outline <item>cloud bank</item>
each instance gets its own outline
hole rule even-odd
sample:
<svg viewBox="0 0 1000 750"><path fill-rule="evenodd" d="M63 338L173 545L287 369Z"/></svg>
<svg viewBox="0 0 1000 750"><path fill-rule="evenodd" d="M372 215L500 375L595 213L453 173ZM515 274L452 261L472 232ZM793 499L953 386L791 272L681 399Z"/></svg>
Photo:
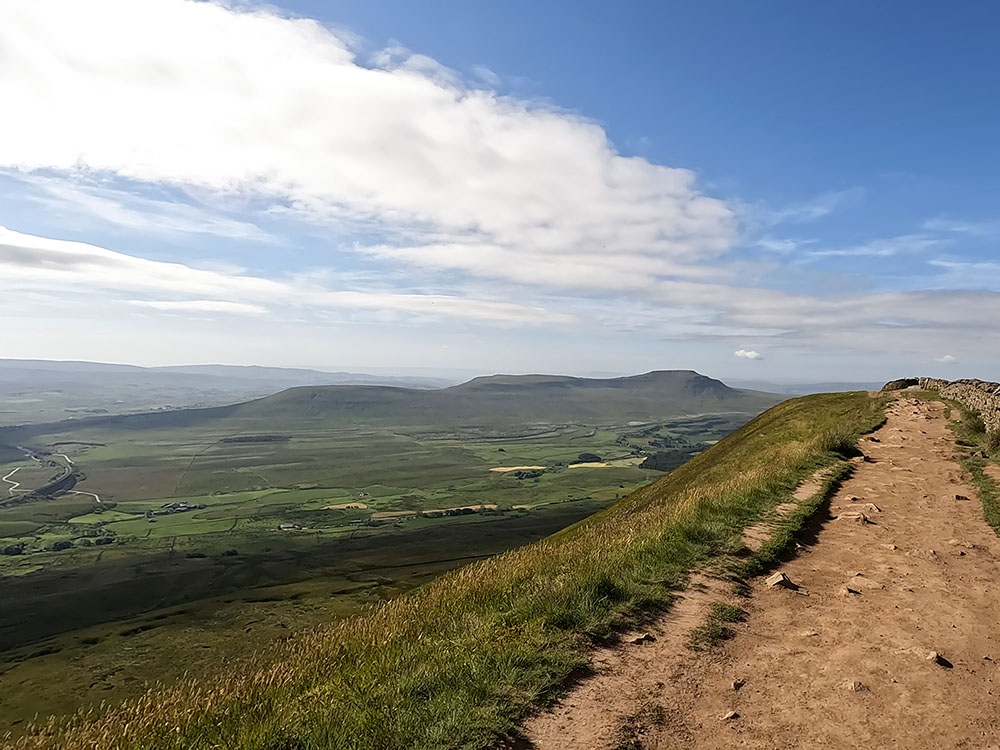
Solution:
<svg viewBox="0 0 1000 750"><path fill-rule="evenodd" d="M94 171L146 182L265 197L276 209L312 220L354 225L382 238L369 251L400 261L489 277L593 288L642 286L643 280L677 273L727 251L736 236L734 214L723 202L699 193L692 172L619 155L599 125L553 107L506 97L466 83L431 59L393 48L364 61L352 48L352 40L309 20L283 17L272 10L184 0L98 0L84 4L67 0L7 0L0 35L3 56L0 97L11 114L0 125L0 166L22 170ZM629 267L628 280L611 271L616 267Z"/></svg>

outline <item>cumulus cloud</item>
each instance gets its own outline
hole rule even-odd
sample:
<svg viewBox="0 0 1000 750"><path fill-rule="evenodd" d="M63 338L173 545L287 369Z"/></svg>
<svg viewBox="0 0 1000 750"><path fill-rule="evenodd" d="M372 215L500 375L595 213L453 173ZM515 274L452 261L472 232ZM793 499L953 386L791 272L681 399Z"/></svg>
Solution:
<svg viewBox="0 0 1000 750"><path fill-rule="evenodd" d="M946 354L940 357L936 358L935 357L935 361L942 364L956 364L958 361L957 357L950 354Z"/></svg>
<svg viewBox="0 0 1000 750"><path fill-rule="evenodd" d="M93 171L138 181L257 195L279 209L316 221L357 222L382 239L371 252L397 251L398 261L496 278L523 280L522 260L540 271L542 284L580 278L586 287L622 286L620 275L596 272L594 258L628 270L631 288L718 256L730 248L736 235L734 212L723 202L700 194L693 173L618 154L601 127L577 115L470 85L434 60L396 47L359 61L348 38L309 20L283 17L267 8L185 0L93 0L7 0L0 32L0 97L10 115L0 120L0 165L21 170Z"/></svg>
<svg viewBox="0 0 1000 750"><path fill-rule="evenodd" d="M764 357L756 351L752 350L739 349L734 353L737 358L741 358L751 360L760 360Z"/></svg>

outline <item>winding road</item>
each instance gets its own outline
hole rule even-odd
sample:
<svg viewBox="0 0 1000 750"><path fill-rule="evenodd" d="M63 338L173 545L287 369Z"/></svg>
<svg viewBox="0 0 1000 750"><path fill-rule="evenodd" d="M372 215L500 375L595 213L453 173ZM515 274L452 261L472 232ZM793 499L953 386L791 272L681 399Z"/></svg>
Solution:
<svg viewBox="0 0 1000 750"><path fill-rule="evenodd" d="M20 483L10 479L21 467L16 467L1 479L11 485L8 489L9 496L13 497L15 491L19 491Z"/></svg>
<svg viewBox="0 0 1000 750"><path fill-rule="evenodd" d="M6 475L0 479L1 480L11 485L8 489L8 496L13 497L15 492L28 492L28 490L20 489L21 484L9 478L22 468L21 466L15 468ZM69 456L64 453L57 453L53 455L63 458L65 461L69 472L73 472L76 468L76 464ZM96 493L78 490L67 490L67 494L78 494L92 496L98 504L102 504L102 500ZM22 446L17 446L17 448L34 461L41 463L42 459L31 450Z"/></svg>

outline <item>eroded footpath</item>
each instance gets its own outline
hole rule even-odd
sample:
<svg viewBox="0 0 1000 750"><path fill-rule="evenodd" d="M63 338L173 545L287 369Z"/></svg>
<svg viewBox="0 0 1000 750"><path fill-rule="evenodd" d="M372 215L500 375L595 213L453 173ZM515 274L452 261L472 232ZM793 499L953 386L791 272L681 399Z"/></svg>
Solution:
<svg viewBox="0 0 1000 750"><path fill-rule="evenodd" d="M942 404L913 399L904 394L887 407L887 424L860 445L867 457L835 496L814 540L781 569L801 591L769 586L763 578L751 582L751 597L742 603L751 613L733 640L706 653L688 651L683 635L716 592L692 593L690 603L660 622L658 641L623 645L596 656L600 674L574 688L553 710L537 716L525 726L523 747L543 750L631 748L1000 748L1000 670L1000 541L986 523L973 487L964 480Z"/></svg>

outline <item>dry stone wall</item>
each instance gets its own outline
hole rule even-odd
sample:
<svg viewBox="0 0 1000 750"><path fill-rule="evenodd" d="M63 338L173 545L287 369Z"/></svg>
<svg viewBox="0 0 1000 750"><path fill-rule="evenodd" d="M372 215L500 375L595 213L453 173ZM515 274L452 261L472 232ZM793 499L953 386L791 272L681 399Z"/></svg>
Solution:
<svg viewBox="0 0 1000 750"><path fill-rule="evenodd" d="M960 403L968 409L979 412L988 431L1000 431L1000 383L968 379L952 381L929 378L920 378L920 388L937 391L944 397L951 399Z"/></svg>

